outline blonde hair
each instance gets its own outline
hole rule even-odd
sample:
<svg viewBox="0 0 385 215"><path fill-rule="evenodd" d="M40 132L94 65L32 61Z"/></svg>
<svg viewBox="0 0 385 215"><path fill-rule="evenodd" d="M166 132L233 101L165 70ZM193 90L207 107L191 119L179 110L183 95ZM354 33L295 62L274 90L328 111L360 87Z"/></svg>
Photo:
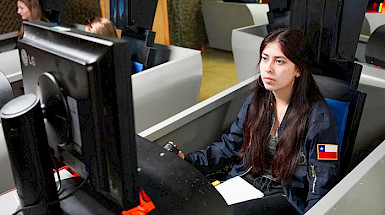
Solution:
<svg viewBox="0 0 385 215"><path fill-rule="evenodd" d="M99 17L95 17L97 18L92 18L88 20L88 23L85 29L88 32L113 37L117 37L116 31L112 23L112 22L105 18Z"/></svg>
<svg viewBox="0 0 385 215"><path fill-rule="evenodd" d="M41 5L40 5L38 0L18 0L18 1L22 2L27 6L31 13L31 20L34 20L47 21L47 20L44 15Z"/></svg>
<svg viewBox="0 0 385 215"><path fill-rule="evenodd" d="M40 5L38 0L17 0L21 2L22 2L27 6L31 13L31 20L35 20L44 21L48 22L48 20L45 16L42 9L41 5ZM21 26L18 36L19 39L23 37L24 31L23 26Z"/></svg>

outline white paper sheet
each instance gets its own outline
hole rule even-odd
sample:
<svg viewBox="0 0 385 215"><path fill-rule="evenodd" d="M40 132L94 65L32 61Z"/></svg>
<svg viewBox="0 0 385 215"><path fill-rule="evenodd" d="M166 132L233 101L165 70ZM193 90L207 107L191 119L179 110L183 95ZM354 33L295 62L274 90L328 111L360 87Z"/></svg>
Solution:
<svg viewBox="0 0 385 215"><path fill-rule="evenodd" d="M253 199L262 198L264 195L261 191L257 189L239 176L232 178L216 186L215 187L225 200L228 205L230 205L249 200Z"/></svg>

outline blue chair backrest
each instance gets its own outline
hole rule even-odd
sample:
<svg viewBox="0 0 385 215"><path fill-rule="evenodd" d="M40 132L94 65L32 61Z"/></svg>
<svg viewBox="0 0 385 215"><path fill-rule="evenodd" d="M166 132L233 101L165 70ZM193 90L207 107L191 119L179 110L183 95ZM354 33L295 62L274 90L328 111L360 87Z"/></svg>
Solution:
<svg viewBox="0 0 385 215"><path fill-rule="evenodd" d="M144 67L145 66L141 63L133 61L132 64L132 69L134 73L138 73L142 71L143 71Z"/></svg>
<svg viewBox="0 0 385 215"><path fill-rule="evenodd" d="M347 119L348 115L349 105L350 103L327 98L325 98L326 101L331 109L332 112L336 120L338 129L338 136L339 152L341 149L341 147L343 140L345 129Z"/></svg>

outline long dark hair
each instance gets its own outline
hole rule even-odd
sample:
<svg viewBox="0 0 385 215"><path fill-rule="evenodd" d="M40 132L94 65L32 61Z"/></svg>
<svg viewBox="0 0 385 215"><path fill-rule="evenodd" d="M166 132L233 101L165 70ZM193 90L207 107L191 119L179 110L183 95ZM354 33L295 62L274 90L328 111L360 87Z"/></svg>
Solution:
<svg viewBox="0 0 385 215"><path fill-rule="evenodd" d="M271 166L273 176L282 183L287 183L298 163L300 153L301 145L307 131L306 126L308 117L313 103L318 100L324 100L310 72L311 68L311 55L310 46L305 36L299 31L292 29L280 29L272 32L264 38L260 47L260 56L267 45L272 42L278 42L284 55L295 64L301 75L295 78L287 112L284 118L285 123L283 131L279 133L277 148ZM263 86L261 77L258 77L254 93L254 99L249 112L245 125L244 144L241 151L241 156L244 161L251 155L252 171L255 174L261 174L268 168L265 160L267 147L267 142L272 124L274 109L275 98L272 92L267 90Z"/></svg>

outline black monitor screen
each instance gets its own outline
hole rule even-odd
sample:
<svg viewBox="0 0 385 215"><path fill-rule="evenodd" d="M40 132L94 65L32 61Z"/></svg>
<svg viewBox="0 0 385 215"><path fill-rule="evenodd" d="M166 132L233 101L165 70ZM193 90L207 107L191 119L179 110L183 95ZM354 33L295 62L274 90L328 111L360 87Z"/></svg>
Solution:
<svg viewBox="0 0 385 215"><path fill-rule="evenodd" d="M25 93L36 93L40 99L45 121L46 129L50 147L55 151L55 155L68 165L83 178L88 178L90 183L94 188L123 209L129 209L139 204L136 148L131 85L131 67L129 46L128 41L105 37L67 28L63 28L39 21L24 22L24 37L18 41L23 77L23 82Z"/></svg>
<svg viewBox="0 0 385 215"><path fill-rule="evenodd" d="M151 30L153 25L155 13L157 5L158 0L110 0L110 20L115 24L118 29L122 30L122 33L133 37L141 39L145 36L141 35L147 30Z"/></svg>
<svg viewBox="0 0 385 215"><path fill-rule="evenodd" d="M39 0L41 7L43 8L44 14L49 21L55 23L61 24L64 23L66 12L65 14L66 6L66 0Z"/></svg>

